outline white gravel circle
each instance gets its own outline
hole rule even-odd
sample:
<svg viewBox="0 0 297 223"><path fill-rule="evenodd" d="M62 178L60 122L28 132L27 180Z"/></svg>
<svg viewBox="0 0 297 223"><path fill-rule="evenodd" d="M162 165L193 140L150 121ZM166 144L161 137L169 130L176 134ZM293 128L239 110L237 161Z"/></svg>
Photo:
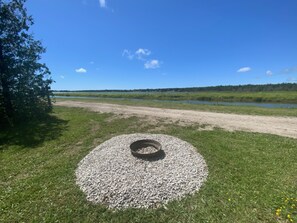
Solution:
<svg viewBox="0 0 297 223"><path fill-rule="evenodd" d="M192 145L175 137L161 134L130 134L114 137L98 146L80 161L76 170L77 183L81 189L86 195L88 200L94 203L104 204L111 208L121 209L122 208L139 208L158 207L173 200L182 198L186 195L196 193L206 179L208 174L207 165L203 158ZM132 142L142 139L150 139L158 141L162 146L162 148L165 153L165 158L154 161L148 161L137 158L132 155L129 147Z"/></svg>

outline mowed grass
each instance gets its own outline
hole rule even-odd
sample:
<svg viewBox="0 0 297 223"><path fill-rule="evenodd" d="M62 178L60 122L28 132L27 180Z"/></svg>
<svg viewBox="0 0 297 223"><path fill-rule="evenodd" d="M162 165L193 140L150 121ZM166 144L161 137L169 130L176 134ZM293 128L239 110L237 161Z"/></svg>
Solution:
<svg viewBox="0 0 297 223"><path fill-rule="evenodd" d="M199 92L140 92L134 91L136 92L55 92L55 95L66 96L80 96L89 97L114 98L135 99L158 100L194 100L211 101L218 102L216 101L225 102L263 102L286 103L297 103L297 91L278 91L256 92L217 92L213 91Z"/></svg>
<svg viewBox="0 0 297 223"><path fill-rule="evenodd" d="M279 222L289 222L289 218L296 222L297 184L297 140L271 135L240 132L228 132L217 129L213 131L198 131L202 126L180 126L176 123L171 123L134 118L117 117L110 114L99 114L80 109L57 107L49 120L32 121L29 125L19 126L9 130L1 129L0 134L1 155L0 202L0 222ZM97 145L110 138L117 135L137 132L161 133L175 136L194 145L206 160L209 170L208 180L197 194L169 203L166 208L152 209L132 209L117 211L112 211L101 205L95 205L86 201L85 196L75 184L75 170L79 161Z"/></svg>

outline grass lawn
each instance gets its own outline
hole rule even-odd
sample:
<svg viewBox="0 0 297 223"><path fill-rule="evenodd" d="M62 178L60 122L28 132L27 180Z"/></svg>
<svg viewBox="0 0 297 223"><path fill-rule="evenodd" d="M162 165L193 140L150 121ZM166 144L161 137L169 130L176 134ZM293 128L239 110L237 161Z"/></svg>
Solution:
<svg viewBox="0 0 297 223"><path fill-rule="evenodd" d="M197 131L201 126L196 125L183 127L175 123L169 124L161 121L157 122L136 118L122 118L107 114L94 113L81 109L56 107L51 117L45 120L33 121L28 125L16 127L9 130L0 129L1 174L0 179L0 222L291 222L297 222L297 193L297 140L272 135L240 132L228 132L217 129L213 131ZM209 167L209 175L207 181L199 192L182 200L169 203L166 208L152 209L131 209L114 212L101 205L94 205L86 201L85 196L75 184L75 170L79 161L97 145L114 136L137 132L162 133L178 137L194 145L204 157Z"/></svg>

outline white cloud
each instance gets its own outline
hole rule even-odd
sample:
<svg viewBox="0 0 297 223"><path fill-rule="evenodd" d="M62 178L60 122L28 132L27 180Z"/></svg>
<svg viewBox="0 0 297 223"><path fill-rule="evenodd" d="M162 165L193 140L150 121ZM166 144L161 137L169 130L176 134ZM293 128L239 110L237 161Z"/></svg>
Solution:
<svg viewBox="0 0 297 223"><path fill-rule="evenodd" d="M247 72L251 70L251 67L243 67L237 70L238 73L242 73Z"/></svg>
<svg viewBox="0 0 297 223"><path fill-rule="evenodd" d="M143 57L148 56L151 54L151 51L147 49L140 48L135 52L135 56L136 55L138 59L143 59Z"/></svg>
<svg viewBox="0 0 297 223"><path fill-rule="evenodd" d="M96 63L93 61L88 62L92 65Z"/></svg>
<svg viewBox="0 0 297 223"><path fill-rule="evenodd" d="M101 8L105 8L106 6L106 1L104 0L99 0L99 3Z"/></svg>
<svg viewBox="0 0 297 223"><path fill-rule="evenodd" d="M66 78L62 75L60 75L60 78L62 79Z"/></svg>
<svg viewBox="0 0 297 223"><path fill-rule="evenodd" d="M271 70L267 70L266 73L267 76L272 76L273 74Z"/></svg>
<svg viewBox="0 0 297 223"><path fill-rule="evenodd" d="M74 70L78 73L86 73L87 71L87 70L83 68L79 68Z"/></svg>
<svg viewBox="0 0 297 223"><path fill-rule="evenodd" d="M151 55L151 51L149 49L139 48L134 52L127 49L124 49L122 53L122 56L128 58L129 60L133 60L135 57L138 61L139 60L144 62L144 68L147 69L155 69L160 67L160 61L156 59L150 59L149 56Z"/></svg>
<svg viewBox="0 0 297 223"><path fill-rule="evenodd" d="M134 57L135 56L131 53L132 52L126 49L124 49L122 55L122 56L126 57L130 60L132 60Z"/></svg>
<svg viewBox="0 0 297 223"><path fill-rule="evenodd" d="M158 60L154 59L154 60L147 61L144 65L145 69L155 69L160 67L160 62Z"/></svg>
<svg viewBox="0 0 297 223"><path fill-rule="evenodd" d="M134 52L134 53L131 51L127 49L124 49L122 53L122 56L126 57L131 60L135 58L135 57L140 60L145 60L145 57L149 56L151 53L151 51L147 49L139 48L139 49Z"/></svg>

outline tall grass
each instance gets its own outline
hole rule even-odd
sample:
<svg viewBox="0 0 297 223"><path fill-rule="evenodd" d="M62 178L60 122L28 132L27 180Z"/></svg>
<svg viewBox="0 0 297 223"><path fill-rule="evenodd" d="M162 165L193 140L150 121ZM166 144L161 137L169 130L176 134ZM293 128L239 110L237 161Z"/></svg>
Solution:
<svg viewBox="0 0 297 223"><path fill-rule="evenodd" d="M278 92L161 92L150 92L146 93L138 92L125 92L121 93L115 92L106 93L98 92L56 92L55 95L66 96L80 96L89 97L112 98L140 99L157 100L194 100L211 101L234 102L263 102L286 103L297 103L297 91L280 91Z"/></svg>

